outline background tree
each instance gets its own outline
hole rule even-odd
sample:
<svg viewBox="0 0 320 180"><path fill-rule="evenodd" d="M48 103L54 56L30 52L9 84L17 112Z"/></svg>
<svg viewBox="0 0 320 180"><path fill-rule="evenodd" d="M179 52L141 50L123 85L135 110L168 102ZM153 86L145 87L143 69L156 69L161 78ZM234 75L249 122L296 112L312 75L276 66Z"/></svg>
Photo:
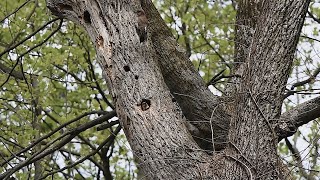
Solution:
<svg viewBox="0 0 320 180"><path fill-rule="evenodd" d="M319 97L297 106L303 97L318 93L317 78L319 71L318 55L315 47L317 39L308 36L317 36L317 27L310 22L318 22L319 12L316 1L310 4L310 10L297 51L295 46L304 17L307 12L308 2L294 1L284 4L273 2L262 4L245 1L236 2L224 1L209 2L203 1L159 1L155 3L169 26L173 28L173 36L149 1L141 3L137 1L123 4L119 1L106 4L91 2L49 1L48 6L55 15L69 18L85 26L98 52L96 57L88 39L79 28L70 22L64 22L60 19L41 15L46 10L44 1L1 2L1 7L5 7L0 19L2 24L1 37L1 100L1 164L2 178L14 174L18 179L41 178L67 179L71 177L76 179L101 178L133 179L128 146L122 137L114 137L120 130L117 120L107 121L115 115L111 99L117 100L117 112L133 149L134 156L140 164L144 177L173 178L174 173L185 172L174 176L202 178L241 176L266 178L277 175L278 157L275 153L275 136L281 139L293 134L297 127L319 117ZM318 122L315 120L308 124L308 131L298 132L293 139L280 142L279 151L284 154L294 154L293 158L284 156L287 164L297 169L296 176L311 179L319 175ZM137 17L143 11L148 19L148 40L140 43L135 29ZM109 76L109 86L113 94L107 90L98 67L97 58L101 62L103 71ZM257 149L243 149L244 138L255 140L259 138L267 141L251 143ZM200 77L189 62L189 57L215 95L209 92ZM188 127L201 149L195 144L182 123L185 119L189 119ZM279 116L283 96L286 113ZM259 136L252 134L237 135L244 130L253 131ZM286 83L292 60L291 79ZM224 169L230 166L237 169L232 172ZM185 47L186 51L176 44L176 40ZM271 13L272 7L279 7L278 11ZM256 133L254 123L262 129ZM228 140L229 121L232 121ZM181 117L181 112L178 103L186 118ZM304 151L300 145L308 144ZM99 127L100 131L93 127L106 123ZM275 61L279 67L270 65ZM265 156L271 146L270 154ZM269 53L260 55L256 52ZM250 124L234 124L241 122Z"/></svg>

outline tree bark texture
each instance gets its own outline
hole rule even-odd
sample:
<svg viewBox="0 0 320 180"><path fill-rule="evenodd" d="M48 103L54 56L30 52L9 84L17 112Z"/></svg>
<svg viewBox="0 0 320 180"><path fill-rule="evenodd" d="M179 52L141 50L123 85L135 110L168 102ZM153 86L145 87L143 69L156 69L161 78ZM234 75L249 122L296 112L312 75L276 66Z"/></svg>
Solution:
<svg viewBox="0 0 320 180"><path fill-rule="evenodd" d="M118 117L133 151L135 157L138 161L138 167L143 173L145 179L285 179L289 176L283 169L276 150L278 139L283 136L287 137L287 124L279 126L284 117L286 122L296 124L290 120L301 116L281 116L281 108L285 86L288 78L295 50L310 0L288 0L284 1L244 0L238 2L238 10L236 31L235 60L238 64L232 70L241 77L231 80L235 83L228 88L228 95L223 97L214 96L207 88L199 75L193 67L184 50L176 42L168 28L150 0L47 0L47 5L53 14L69 19L82 25L88 33L97 50L97 57L103 70L114 100ZM220 150L208 153L207 149ZM314 103L311 105L319 108L319 104ZM297 110L298 114L302 112Z"/></svg>
<svg viewBox="0 0 320 180"><path fill-rule="evenodd" d="M240 74L241 78L235 86L235 91L239 92L235 97L234 103L230 105L232 115L229 134L229 139L243 154L254 166L255 176L260 177L266 174L270 177L277 178L281 173L276 168L279 160L276 153L278 138L273 128L278 124L283 100L283 96L293 59L302 26L309 2L305 1L244 1L243 3L249 8L254 9L254 19L251 23L253 24L253 30L250 44L248 48L243 50L245 58L241 65L243 70Z"/></svg>

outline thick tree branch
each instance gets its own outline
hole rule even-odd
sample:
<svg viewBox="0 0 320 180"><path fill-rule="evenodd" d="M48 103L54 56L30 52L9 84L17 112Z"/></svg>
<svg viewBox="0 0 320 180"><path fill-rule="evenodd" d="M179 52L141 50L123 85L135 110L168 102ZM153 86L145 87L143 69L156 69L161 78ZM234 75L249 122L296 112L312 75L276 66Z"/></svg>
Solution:
<svg viewBox="0 0 320 180"><path fill-rule="evenodd" d="M193 65L189 60L185 50L178 45L171 32L150 0L142 1L142 7L146 13L149 20L148 28L148 32L151 37L151 42L156 52L156 59L160 66L162 75L174 98L178 103L187 119L192 124L200 130L198 131L194 131L190 129L193 136L201 138L195 138L200 146L205 149L211 149L212 145L206 141L202 141L201 139L208 139L211 143L211 133L213 130L216 145L215 146L218 150L222 148L227 140L227 132L229 124L229 116L225 113L222 99L212 94L209 90L201 77L195 69ZM210 120L212 124L212 130L210 127ZM213 109L215 109L214 115L212 113Z"/></svg>
<svg viewBox="0 0 320 180"><path fill-rule="evenodd" d="M277 134L278 134L279 141L286 137L288 137L292 135L296 132L299 127L315 119L320 117L320 96L318 97L298 105L290 110L281 115L279 123L280 123L275 129Z"/></svg>
<svg viewBox="0 0 320 180"><path fill-rule="evenodd" d="M17 79L21 80L25 79L24 78L21 72L20 72L13 70L12 69L12 68L7 67L7 66L0 62L0 71L2 71L4 73L8 74Z"/></svg>

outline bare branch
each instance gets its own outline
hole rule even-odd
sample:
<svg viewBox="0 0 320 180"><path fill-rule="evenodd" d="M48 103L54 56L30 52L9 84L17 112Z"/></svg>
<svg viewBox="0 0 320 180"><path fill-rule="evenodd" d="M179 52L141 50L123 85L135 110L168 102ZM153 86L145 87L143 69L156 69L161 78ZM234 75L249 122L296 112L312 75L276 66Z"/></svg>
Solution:
<svg viewBox="0 0 320 180"><path fill-rule="evenodd" d="M76 75L74 73L68 72L69 71L60 66L55 64L53 64L53 66L67 74L71 75L74 79L82 84L87 84L83 81ZM95 87L89 84L86 85L91 88L95 88Z"/></svg>
<svg viewBox="0 0 320 180"><path fill-rule="evenodd" d="M120 123L119 122L118 120L115 121L108 122L105 124L103 124L97 127L97 131L99 131L104 130L113 126Z"/></svg>
<svg viewBox="0 0 320 180"><path fill-rule="evenodd" d="M6 53L12 50L20 45L32 37L40 31L42 30L50 24L62 18L56 18L47 22L42 26L32 33L19 42L9 47L2 52L0 53L0 57L1 57Z"/></svg>
<svg viewBox="0 0 320 180"><path fill-rule="evenodd" d="M66 166L65 167L55 171L49 173L42 177L41 179L44 179L49 176L56 173L64 171L66 169L72 168L73 167L88 159L90 157L94 155L101 149L106 145L107 146L109 146L113 143L109 143L111 142L115 139L116 135L120 132L121 128L121 126L118 126L114 132L114 134L112 134L103 142L102 142L96 150L85 156L76 162L70 165Z"/></svg>
<svg viewBox="0 0 320 180"><path fill-rule="evenodd" d="M0 179L3 179L8 177L17 171L26 166L54 152L62 147L66 144L68 143L76 136L80 133L88 129L93 127L98 124L100 124L108 119L109 119L115 115L115 111L111 111L110 114L102 116L94 120L90 121L63 134L59 137L54 140L46 146L26 160L18 164L6 172L0 175ZM55 142L61 139L63 139L61 141L51 148L48 147Z"/></svg>
<svg viewBox="0 0 320 180"><path fill-rule="evenodd" d="M226 64L226 66L230 69L232 69L228 62L226 60L215 48L205 36L202 32L201 34L202 38L204 39L206 43L215 53L221 60L222 62Z"/></svg>
<svg viewBox="0 0 320 180"><path fill-rule="evenodd" d="M309 11L308 10L308 15L315 21L320 24L320 19L316 17Z"/></svg>
<svg viewBox="0 0 320 180"><path fill-rule="evenodd" d="M300 37L308 39L315 41L320 42L320 40L307 36L301 35Z"/></svg>
<svg viewBox="0 0 320 180"><path fill-rule="evenodd" d="M315 80L315 79L320 72L320 67L318 67L314 72L308 79L298 82L294 83L291 88L292 91L295 87L298 87L304 85L308 83L316 81Z"/></svg>
<svg viewBox="0 0 320 180"><path fill-rule="evenodd" d="M23 56L27 54L36 48L39 47L49 40L55 33L59 31L62 26L63 20L61 19L60 23L58 28L51 33L50 33L48 37L47 37L40 43L34 46L25 52L20 55L17 59L15 64L9 73L9 76L7 78L0 86L1 87L7 83L11 75L11 74L17 66L19 64L20 60ZM5 51L0 54L0 57L11 50L18 46L25 41L30 38L34 35L39 31L43 29L47 25L53 22L54 22L60 18L57 18L48 22L43 26L36 31L20 42L11 47L7 48ZM24 76L23 72L22 75ZM24 78L25 80L25 77Z"/></svg>
<svg viewBox="0 0 320 180"><path fill-rule="evenodd" d="M1 138L5 141L11 144L16 147L23 148L24 148L24 147L17 143L13 141L2 136L0 136L0 138Z"/></svg>
<svg viewBox="0 0 320 180"><path fill-rule="evenodd" d="M96 88L101 95L103 99L108 106L113 109L115 109L115 107L110 103L101 87L97 80L96 74L94 70L96 68L94 68L90 58L90 51L86 48L88 50L86 50L88 58L86 58L87 63L88 63L90 68L89 68L91 72L91 74L94 80L95 85L96 83Z"/></svg>
<svg viewBox="0 0 320 180"><path fill-rule="evenodd" d="M302 176L310 180L315 180L312 176L308 175L304 168L303 167L302 161L303 161L299 152L297 148L291 144L291 142L286 138L285 137L285 142L288 148L292 154L297 164L295 166L299 168L299 172L300 172Z"/></svg>
<svg viewBox="0 0 320 180"><path fill-rule="evenodd" d="M48 134L38 139L28 146L20 151L14 154L14 156L12 156L6 161L11 161L15 156L19 156L21 154L26 152L32 148L36 145L54 134L59 131L63 128L70 124L75 122L81 119L86 116L97 113L96 111L91 111L93 112L87 112L65 123L61 125L52 131ZM111 111L109 115L104 115L111 118L116 115L115 111ZM1 167L2 166L7 163L3 162L5 163L1 163Z"/></svg>
<svg viewBox="0 0 320 180"><path fill-rule="evenodd" d="M280 120L280 124L275 129L276 132L278 136L279 141L286 137L288 137L292 135L296 132L299 127L315 119L320 117L320 96L313 99L299 105L295 107L281 115Z"/></svg>
<svg viewBox="0 0 320 180"><path fill-rule="evenodd" d="M9 74L15 78L21 80L23 80L23 77L22 73L14 70L11 70L13 69L6 66L2 63L0 61L0 70L4 73Z"/></svg>
<svg viewBox="0 0 320 180"><path fill-rule="evenodd" d="M313 73L309 78L302 81L297 82L292 85L290 90L284 95L284 99L300 91L294 91L294 88L302 86L309 83L314 83L316 79L316 78L320 72L320 67L319 67L315 69Z"/></svg>
<svg viewBox="0 0 320 180"><path fill-rule="evenodd" d="M9 17L17 12L22 8L28 3L32 0L28 0L25 2L17 8L12 12L7 15L1 20L0 19L0 23L2 23Z"/></svg>
<svg viewBox="0 0 320 180"><path fill-rule="evenodd" d="M81 157L81 154L76 152L71 151L64 148L62 148L58 151L69 153L70 153L75 156ZM103 169L102 165L97 162L97 161L90 157L88 159L93 163L100 169ZM97 148L93 149L96 150L96 149Z"/></svg>
<svg viewBox="0 0 320 180"><path fill-rule="evenodd" d="M215 85L218 81L222 82L219 80L226 78L231 78L236 77L240 78L241 76L236 74L232 75L224 75L223 72L227 69L224 69L217 74L211 78L211 79L207 84L207 86L211 85Z"/></svg>

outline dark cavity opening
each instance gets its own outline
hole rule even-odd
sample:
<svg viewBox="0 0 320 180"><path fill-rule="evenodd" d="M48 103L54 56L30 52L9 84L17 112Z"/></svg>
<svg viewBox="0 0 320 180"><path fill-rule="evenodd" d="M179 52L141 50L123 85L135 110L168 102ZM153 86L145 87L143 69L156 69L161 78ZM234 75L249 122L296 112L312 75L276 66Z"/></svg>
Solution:
<svg viewBox="0 0 320 180"><path fill-rule="evenodd" d="M84 21L87 23L91 24L91 16L89 12L87 11L85 11L84 14Z"/></svg>
<svg viewBox="0 0 320 180"><path fill-rule="evenodd" d="M129 72L130 71L130 67L127 65L123 67L126 72Z"/></svg>
<svg viewBox="0 0 320 180"><path fill-rule="evenodd" d="M142 99L141 103L141 107L142 111L145 111L149 109L151 105L151 101L148 99Z"/></svg>

